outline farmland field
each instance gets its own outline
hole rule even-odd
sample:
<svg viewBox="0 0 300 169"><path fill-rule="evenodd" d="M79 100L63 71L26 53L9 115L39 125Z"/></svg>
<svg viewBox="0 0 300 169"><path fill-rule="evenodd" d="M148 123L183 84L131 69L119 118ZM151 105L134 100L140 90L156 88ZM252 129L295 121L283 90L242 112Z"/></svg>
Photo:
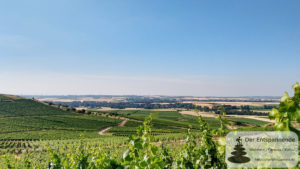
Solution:
<svg viewBox="0 0 300 169"><path fill-rule="evenodd" d="M97 137L97 131L106 127L111 126L117 125L121 120L100 116L96 116L92 117L87 115L77 114L69 111L65 111L59 108L47 105L43 103L34 100L21 98L15 99L11 97L1 95L1 99L4 100L5 99L10 101L8 102L0 102L0 139L54 139L73 138L77 138L80 134L78 133L83 133L89 137Z"/></svg>
<svg viewBox="0 0 300 169"><path fill-rule="evenodd" d="M188 131L192 134L196 136L203 132L203 125L199 125L199 121L198 116L181 113L182 109L174 110L167 109L163 110L155 109L140 109L124 110L120 109L112 110L90 109L83 111L70 108L60 105L55 105L38 101L37 100L5 95L0 95L0 154L6 156L0 160L0 167L5 168L9 167L24 168L29 159L30 165L39 168L43 168L54 162L58 156L67 163L73 163L69 161L86 157L88 161L94 158L99 158L103 160L110 160L109 156L114 157L120 161L124 156L123 152L126 152L128 148L128 141L138 134L140 126L144 126L142 130L147 131L144 121L151 116L151 131L147 137L151 138L153 145L159 146L159 151L163 151L162 147L166 147L174 155L186 150L183 146L186 142ZM269 122L254 119L242 118L238 118L238 116L227 116L228 124L221 130L221 121L215 117L219 115L209 112L213 116L201 117L205 122L207 129L215 133L213 137L214 141L224 138L225 134L233 130L252 131L273 130ZM82 157L76 156L79 152L83 152ZM97 166L101 166L104 161L100 164L92 163Z"/></svg>

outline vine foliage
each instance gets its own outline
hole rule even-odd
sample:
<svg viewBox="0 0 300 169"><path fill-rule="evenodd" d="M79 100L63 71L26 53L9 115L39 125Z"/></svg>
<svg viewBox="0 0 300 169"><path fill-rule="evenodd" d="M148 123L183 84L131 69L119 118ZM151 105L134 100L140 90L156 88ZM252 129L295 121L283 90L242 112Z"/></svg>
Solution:
<svg viewBox="0 0 300 169"><path fill-rule="evenodd" d="M296 121L299 122L300 120L300 110L299 106L300 98L300 87L299 83L295 83L292 88L293 88L294 92L294 96L290 97L288 93L286 91L284 95L284 96L281 97L279 107L278 109L274 108L272 110L269 114L269 118L271 119L275 119L275 123L274 127L276 130L283 131L290 131L292 127L291 123L292 121Z"/></svg>

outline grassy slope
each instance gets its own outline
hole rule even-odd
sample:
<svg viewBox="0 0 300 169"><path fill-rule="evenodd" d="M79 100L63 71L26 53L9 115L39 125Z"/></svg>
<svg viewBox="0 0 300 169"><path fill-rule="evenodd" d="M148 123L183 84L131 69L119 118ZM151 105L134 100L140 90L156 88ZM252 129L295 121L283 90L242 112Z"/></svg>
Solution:
<svg viewBox="0 0 300 169"><path fill-rule="evenodd" d="M0 100L1 98L0 105L0 118L3 117L9 117L28 116L36 116L55 115L70 114L70 112L60 110L60 109L50 106L47 105L34 100L21 98L17 97L9 97L5 95L0 95ZM2 100L8 100L11 102L4 101Z"/></svg>
<svg viewBox="0 0 300 169"><path fill-rule="evenodd" d="M58 108L51 106L45 104L37 101L14 96L4 95L0 95L0 139L51 139L74 138L78 138L82 134L86 135L86 137L99 137L97 131L103 128L116 125L120 120L108 118L109 117L90 116L86 116L62 110Z"/></svg>

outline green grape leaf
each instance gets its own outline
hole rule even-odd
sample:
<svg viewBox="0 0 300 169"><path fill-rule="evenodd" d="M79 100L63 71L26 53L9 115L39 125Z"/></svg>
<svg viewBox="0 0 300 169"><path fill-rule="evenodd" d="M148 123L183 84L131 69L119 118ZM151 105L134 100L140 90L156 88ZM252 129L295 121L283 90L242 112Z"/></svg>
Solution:
<svg viewBox="0 0 300 169"><path fill-rule="evenodd" d="M278 130L283 130L285 127L283 122L279 122L275 124L275 128Z"/></svg>
<svg viewBox="0 0 300 169"><path fill-rule="evenodd" d="M223 119L223 123L226 124L230 125L228 124L230 124L227 119Z"/></svg>
<svg viewBox="0 0 300 169"><path fill-rule="evenodd" d="M296 88L300 87L299 83L297 81L292 87L295 91L296 89Z"/></svg>
<svg viewBox="0 0 300 169"><path fill-rule="evenodd" d="M146 168L147 166L147 162L145 161L141 161L143 162L139 162L141 163L139 164L141 168Z"/></svg>
<svg viewBox="0 0 300 169"><path fill-rule="evenodd" d="M285 92L284 96L282 96L280 100L281 102L285 102L286 100L290 98L287 92Z"/></svg>
<svg viewBox="0 0 300 169"><path fill-rule="evenodd" d="M128 148L123 154L123 159L127 161L129 161L130 157L129 155L130 151Z"/></svg>
<svg viewBox="0 0 300 169"><path fill-rule="evenodd" d="M226 141L224 137L221 138L217 140L219 141L217 143L220 145L225 146L226 145Z"/></svg>
<svg viewBox="0 0 300 169"><path fill-rule="evenodd" d="M156 154L158 150L159 149L155 146L151 146L151 150L153 154Z"/></svg>
<svg viewBox="0 0 300 169"><path fill-rule="evenodd" d="M279 111L275 108L273 108L271 112L269 114L269 118L272 119L273 119L279 115Z"/></svg>
<svg viewBox="0 0 300 169"><path fill-rule="evenodd" d="M300 120L300 109L297 109L295 113L295 119L293 119L299 122Z"/></svg>

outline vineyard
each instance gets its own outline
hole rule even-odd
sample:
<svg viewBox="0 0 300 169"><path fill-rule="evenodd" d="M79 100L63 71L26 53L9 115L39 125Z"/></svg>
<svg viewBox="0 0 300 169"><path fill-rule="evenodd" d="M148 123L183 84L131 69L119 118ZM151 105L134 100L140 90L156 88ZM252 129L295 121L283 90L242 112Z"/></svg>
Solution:
<svg viewBox="0 0 300 169"><path fill-rule="evenodd" d="M274 123L252 119L233 117L227 117L224 109L220 109L216 118L187 115L183 115L177 111L128 110L110 110L106 111L94 110L88 110L93 113L83 114L69 111L34 100L4 95L0 95L0 168L47 168L51 169L66 168L120 168L150 168L191 168L227 168L224 160L225 146L224 138L228 132L236 130L241 131L262 131L291 130L300 135L298 130L291 123L299 120L299 98L300 87L296 85L294 97L284 96L278 109L274 108L270 115L271 119L277 118ZM288 116L284 115L285 112L291 112Z"/></svg>

